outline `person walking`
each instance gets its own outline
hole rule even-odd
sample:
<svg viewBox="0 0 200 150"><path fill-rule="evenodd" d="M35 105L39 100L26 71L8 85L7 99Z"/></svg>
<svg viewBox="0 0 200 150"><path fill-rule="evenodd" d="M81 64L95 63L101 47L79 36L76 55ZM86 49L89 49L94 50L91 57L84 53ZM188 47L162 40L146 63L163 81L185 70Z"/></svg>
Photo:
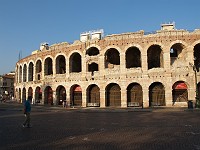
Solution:
<svg viewBox="0 0 200 150"><path fill-rule="evenodd" d="M24 123L22 125L23 127L27 127L30 128L31 127L30 124L30 118L31 120L30 116L31 110L31 105L32 97L30 96L27 97L29 98L25 101L24 106L24 113L26 118L25 119Z"/></svg>

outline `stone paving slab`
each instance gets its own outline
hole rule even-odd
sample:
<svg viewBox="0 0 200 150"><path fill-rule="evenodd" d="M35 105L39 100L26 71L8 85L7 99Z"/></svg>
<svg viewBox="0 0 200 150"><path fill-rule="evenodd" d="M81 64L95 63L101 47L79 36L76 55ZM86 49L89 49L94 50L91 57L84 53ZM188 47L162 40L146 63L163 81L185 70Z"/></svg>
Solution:
<svg viewBox="0 0 200 150"><path fill-rule="evenodd" d="M184 150L200 150L200 111L185 111L185 109L181 109L174 111L170 111L170 109L159 111L154 109L153 111L116 111L119 109L114 109L110 111L94 111L90 109L81 109L67 110L62 108L52 109L48 108L48 111L42 111L36 107L31 114L31 120L33 127L31 128L23 128L21 125L24 119L21 109L22 105L0 105L0 150L46 150L44 149L52 150L56 149L85 150L106 150L104 149L114 150L175 150L179 149Z"/></svg>

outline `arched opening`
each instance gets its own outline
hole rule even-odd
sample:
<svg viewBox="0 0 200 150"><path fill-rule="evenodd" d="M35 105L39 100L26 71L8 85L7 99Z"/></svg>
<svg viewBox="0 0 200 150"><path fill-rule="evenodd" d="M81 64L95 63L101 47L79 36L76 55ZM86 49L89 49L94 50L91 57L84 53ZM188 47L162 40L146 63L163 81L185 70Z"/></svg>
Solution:
<svg viewBox="0 0 200 150"><path fill-rule="evenodd" d="M33 99L33 91L32 87L29 87L28 90L28 96L31 96Z"/></svg>
<svg viewBox="0 0 200 150"><path fill-rule="evenodd" d="M28 65L24 64L23 71L23 82L26 82L27 80L27 66Z"/></svg>
<svg viewBox="0 0 200 150"><path fill-rule="evenodd" d="M73 53L70 58L70 63L69 61L70 67L70 72L81 72L82 70L82 65L81 60L82 62L81 57L82 56L78 53Z"/></svg>
<svg viewBox="0 0 200 150"><path fill-rule="evenodd" d="M42 89L40 87L36 87L35 92L35 103L40 103L42 100Z"/></svg>
<svg viewBox="0 0 200 150"><path fill-rule="evenodd" d="M126 52L126 68L132 68L141 67L141 54L140 50L136 47L130 47Z"/></svg>
<svg viewBox="0 0 200 150"><path fill-rule="evenodd" d="M200 70L200 44L196 44L198 45L195 45L194 50L194 64L196 67L198 73Z"/></svg>
<svg viewBox="0 0 200 150"><path fill-rule="evenodd" d="M58 105L62 105L65 100L66 102L66 90L64 86L58 86L56 90L57 99L57 103Z"/></svg>
<svg viewBox="0 0 200 150"><path fill-rule="evenodd" d="M175 104L177 102L187 102L188 100L188 93L187 86L184 81L177 81L177 82L173 84L172 89L173 104Z"/></svg>
<svg viewBox="0 0 200 150"><path fill-rule="evenodd" d="M28 69L28 81L33 81L33 69L34 67L32 62L30 62Z"/></svg>
<svg viewBox="0 0 200 150"><path fill-rule="evenodd" d="M99 54L99 52L98 48L94 47L89 48L86 52L86 55L93 56L95 56Z"/></svg>
<svg viewBox="0 0 200 150"><path fill-rule="evenodd" d="M21 88L19 88L19 102L22 103L22 97L21 92Z"/></svg>
<svg viewBox="0 0 200 150"><path fill-rule="evenodd" d="M110 107L115 106L121 106L121 89L119 85L114 83L112 83L108 85L106 89L106 106L112 106Z"/></svg>
<svg viewBox="0 0 200 150"><path fill-rule="evenodd" d="M88 71L93 73L94 71L98 71L99 69L98 68L98 64L93 62L94 63L88 64Z"/></svg>
<svg viewBox="0 0 200 150"><path fill-rule="evenodd" d="M163 67L163 56L161 47L158 45L153 45L149 47L147 53L148 65L148 69L157 68Z"/></svg>
<svg viewBox="0 0 200 150"><path fill-rule="evenodd" d="M49 86L47 86L44 91L44 104L53 105L53 91L51 87Z"/></svg>
<svg viewBox="0 0 200 150"><path fill-rule="evenodd" d="M100 90L98 86L94 84L93 84L88 87L87 96L87 106L100 106Z"/></svg>
<svg viewBox="0 0 200 150"><path fill-rule="evenodd" d="M185 55L183 49L184 49L184 45L180 43L177 43L173 45L170 49L170 63L172 67L176 67L182 65L184 63L185 59Z"/></svg>
<svg viewBox="0 0 200 150"><path fill-rule="evenodd" d="M22 93L22 102L25 102L26 100L26 90L27 89L23 88Z"/></svg>
<svg viewBox="0 0 200 150"><path fill-rule="evenodd" d="M19 71L19 83L23 82L22 81L22 66L20 66Z"/></svg>
<svg viewBox="0 0 200 150"><path fill-rule="evenodd" d="M152 84L151 85L149 88L149 106L163 106L167 105L165 103L165 89L163 85L161 84L163 83L156 82Z"/></svg>
<svg viewBox="0 0 200 150"><path fill-rule="evenodd" d="M131 83L127 88L127 103L129 107L132 106L139 106L143 107L143 93L141 85L140 85L137 83Z"/></svg>
<svg viewBox="0 0 200 150"><path fill-rule="evenodd" d="M114 66L119 66L120 64L120 55L118 51L119 50L117 50L114 48L110 48L110 50L109 48L105 54L105 68L111 68L109 69L116 67Z"/></svg>
<svg viewBox="0 0 200 150"><path fill-rule="evenodd" d="M82 90L80 86L78 85L74 85L71 89L71 102L70 102L72 106L82 106Z"/></svg>
<svg viewBox="0 0 200 150"><path fill-rule="evenodd" d="M45 59L44 68L44 75L52 75L53 73L53 69L52 65L53 67L52 59L48 57L48 58Z"/></svg>
<svg viewBox="0 0 200 150"><path fill-rule="evenodd" d="M65 74L66 72L66 61L64 56L62 55L61 55L57 57L56 60L56 74Z"/></svg>
<svg viewBox="0 0 200 150"><path fill-rule="evenodd" d="M36 63L36 75L35 76L36 80L40 80L41 79L42 65L41 60L38 60Z"/></svg>

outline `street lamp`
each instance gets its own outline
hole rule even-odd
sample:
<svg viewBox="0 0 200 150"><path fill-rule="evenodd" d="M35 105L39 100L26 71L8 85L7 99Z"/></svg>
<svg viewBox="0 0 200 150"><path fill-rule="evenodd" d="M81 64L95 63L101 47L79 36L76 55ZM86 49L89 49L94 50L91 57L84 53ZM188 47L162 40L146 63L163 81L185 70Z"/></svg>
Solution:
<svg viewBox="0 0 200 150"><path fill-rule="evenodd" d="M198 89L197 75L197 66L198 68L200 64L196 65L194 63L194 66L191 62L190 64L193 68L195 74L195 78L196 92L196 96L195 97L196 103L195 107L198 108L200 108L199 94ZM193 59L196 60L196 58Z"/></svg>

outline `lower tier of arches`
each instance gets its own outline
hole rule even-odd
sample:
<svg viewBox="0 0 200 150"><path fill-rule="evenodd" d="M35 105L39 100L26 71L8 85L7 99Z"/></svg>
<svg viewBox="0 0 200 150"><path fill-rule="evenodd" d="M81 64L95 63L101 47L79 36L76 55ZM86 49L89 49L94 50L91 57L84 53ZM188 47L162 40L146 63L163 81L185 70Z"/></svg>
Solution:
<svg viewBox="0 0 200 150"><path fill-rule="evenodd" d="M30 86L24 87L16 86L15 93L15 97L19 102L23 102L28 96L32 96L32 103L36 104L51 105L62 105L64 101L69 105L75 107L142 107L165 106L187 106L188 100L195 100L195 91L188 88L189 84L183 81L177 81L169 88L168 88L160 82L155 82L148 86L150 87L144 87L138 83L134 82L129 84L127 87L121 86L116 83L110 83L106 85L103 89L96 84L90 84L89 86L85 87L78 84L74 84L69 87L63 85L53 86L48 85L46 86ZM199 94L200 92L200 82L197 86Z"/></svg>

